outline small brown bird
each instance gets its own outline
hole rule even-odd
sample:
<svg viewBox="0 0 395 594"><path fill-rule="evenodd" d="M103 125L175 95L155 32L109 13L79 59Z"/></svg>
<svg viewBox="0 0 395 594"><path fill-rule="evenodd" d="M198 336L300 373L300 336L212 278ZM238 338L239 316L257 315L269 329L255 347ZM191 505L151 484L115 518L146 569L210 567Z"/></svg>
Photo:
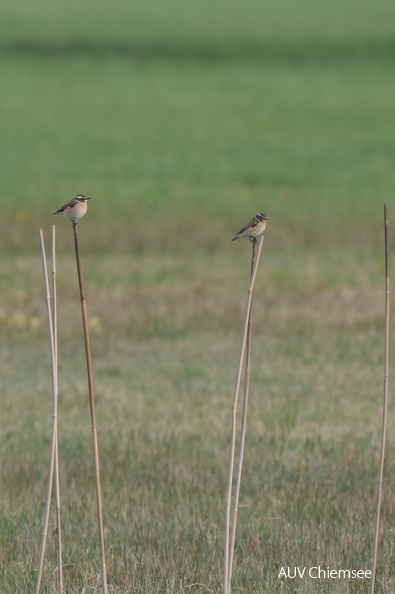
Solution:
<svg viewBox="0 0 395 594"><path fill-rule="evenodd" d="M241 237L247 237L251 240L253 240L259 236L262 235L266 228L267 216L263 213L259 213L241 229L232 240L233 241Z"/></svg>
<svg viewBox="0 0 395 594"><path fill-rule="evenodd" d="M82 194L78 194L72 199L66 203L57 211L52 214L62 214L70 220L76 225L76 221L81 218L86 214L88 206L87 202L90 198Z"/></svg>

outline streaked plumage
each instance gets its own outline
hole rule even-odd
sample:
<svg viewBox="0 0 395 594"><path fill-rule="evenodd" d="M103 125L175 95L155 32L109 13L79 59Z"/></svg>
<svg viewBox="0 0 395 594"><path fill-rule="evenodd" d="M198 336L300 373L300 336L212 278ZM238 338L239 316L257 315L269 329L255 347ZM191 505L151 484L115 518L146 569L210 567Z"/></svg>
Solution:
<svg viewBox="0 0 395 594"><path fill-rule="evenodd" d="M266 227L267 217L265 213L259 213L244 226L235 236L232 240L233 241L241 237L247 237L251 239L254 239L259 236L265 231Z"/></svg>
<svg viewBox="0 0 395 594"><path fill-rule="evenodd" d="M87 202L90 198L82 194L78 194L72 199L66 203L57 211L52 214L62 214L70 220L75 224L77 220L81 218L86 214L88 205L87 206Z"/></svg>

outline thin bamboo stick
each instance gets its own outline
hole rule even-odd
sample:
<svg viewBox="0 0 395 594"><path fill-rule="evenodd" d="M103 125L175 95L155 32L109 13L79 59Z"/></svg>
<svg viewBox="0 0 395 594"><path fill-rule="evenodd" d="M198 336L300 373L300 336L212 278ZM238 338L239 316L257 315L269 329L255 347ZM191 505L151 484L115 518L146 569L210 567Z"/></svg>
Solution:
<svg viewBox="0 0 395 594"><path fill-rule="evenodd" d="M230 517L232 497L232 490L234 471L236 434L237 430L237 408L244 357L246 348L249 324L252 301L253 291L263 240L262 236L258 240L258 248L256 260L251 273L247 293L247 301L244 328L236 378L232 404L231 438L229 467L228 472L226 502L225 525L224 553L223 594L230 594L230 581L229 577L230 561Z"/></svg>
<svg viewBox="0 0 395 594"><path fill-rule="evenodd" d="M252 307L253 297L251 294L251 306L248 318L245 359L245 369L244 388L242 413L237 471L234 492L234 496L231 521L230 534L229 556L228 579L228 593L230 594L231 590L231 581L236 530L238 509L244 452L247 422L247 418L251 364L251 348L252 326ZM251 240L252 246L251 275L252 275L259 262L264 237L260 236Z"/></svg>
<svg viewBox="0 0 395 594"><path fill-rule="evenodd" d="M47 494L43 518L42 537L41 542L39 562L35 588L35 594L39 594L42 578L49 518L52 489L55 456L57 436L57 384L55 366L55 356L54 339L52 317L49 286L44 242L42 228L39 231L42 263L43 269L45 300L47 309L49 336L50 350L52 373L52 429L50 458L47 489Z"/></svg>
<svg viewBox="0 0 395 594"><path fill-rule="evenodd" d="M100 471L97 431L93 376L90 342L87 308L84 288L80 255L78 230L79 226L74 221L72 224L74 239L76 258L81 304L82 318L85 346L87 369L91 422L91 426L93 446L97 508L98 527L101 559L102 589L103 594L107 594L107 583L104 536L100 479Z"/></svg>
<svg viewBox="0 0 395 594"><path fill-rule="evenodd" d="M59 465L58 442L58 423L56 423L56 435L54 468L55 480L56 511L57 527L58 557L58 589L60 594L63 594L62 550L61 525L60 481L59 478ZM56 229L54 224L52 228L52 315L54 346L54 359L55 387L56 400L58 401L58 355L57 332L57 296L56 273Z"/></svg>
<svg viewBox="0 0 395 594"><path fill-rule="evenodd" d="M374 594L377 562L377 556L380 520L380 514L385 453L387 422L388 396L389 368L389 330L390 308L389 262L388 216L387 205L384 203L384 222L385 266L385 326L384 333L385 337L384 342L384 389L382 413L381 444L379 469L376 508L372 555L371 583L370 594Z"/></svg>

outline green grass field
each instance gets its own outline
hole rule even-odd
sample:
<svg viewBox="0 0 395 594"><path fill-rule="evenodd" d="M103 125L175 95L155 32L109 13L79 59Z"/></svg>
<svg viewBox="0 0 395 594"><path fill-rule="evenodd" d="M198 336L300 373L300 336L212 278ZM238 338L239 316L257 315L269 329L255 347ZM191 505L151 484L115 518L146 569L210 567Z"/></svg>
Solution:
<svg viewBox="0 0 395 594"><path fill-rule="evenodd" d="M249 415L232 591L253 594L368 593L369 580L278 579L281 566L370 570L379 449L383 376L384 267L383 256L383 202L393 220L395 95L393 27L395 4L389 0L318 3L308 0L185 3L180 1L31 3L4 3L0 25L2 180L0 236L2 292L0 302L0 358L2 409L0 417L0 594L33 592L38 562L51 433L51 377L38 232L42 226L49 252L51 224L57 224L60 385L59 414L65 593L101 593L85 361L71 228L68 222L51 214L79 191L92 197L80 231L95 373L109 589L110 594L221 593L224 517L232 396L240 344L250 261L249 241L230 242L235 232L260 210L269 217L254 301L254 333ZM390 406L376 593L394 593L395 420ZM42 593L56 593L56 558L55 517L51 517Z"/></svg>

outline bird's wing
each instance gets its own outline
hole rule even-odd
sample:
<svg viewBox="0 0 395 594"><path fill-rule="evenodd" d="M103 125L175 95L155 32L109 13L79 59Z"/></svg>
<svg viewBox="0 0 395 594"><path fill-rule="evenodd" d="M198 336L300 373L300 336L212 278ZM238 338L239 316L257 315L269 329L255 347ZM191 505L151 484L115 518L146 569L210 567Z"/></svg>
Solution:
<svg viewBox="0 0 395 594"><path fill-rule="evenodd" d="M246 224L243 228L238 231L236 235L239 235L243 233L250 228L251 228L255 226L259 223L259 221L256 216L253 219Z"/></svg>
<svg viewBox="0 0 395 594"><path fill-rule="evenodd" d="M70 208L74 207L79 201L77 199L73 199L71 200L65 204L57 211L53 214L61 213Z"/></svg>

